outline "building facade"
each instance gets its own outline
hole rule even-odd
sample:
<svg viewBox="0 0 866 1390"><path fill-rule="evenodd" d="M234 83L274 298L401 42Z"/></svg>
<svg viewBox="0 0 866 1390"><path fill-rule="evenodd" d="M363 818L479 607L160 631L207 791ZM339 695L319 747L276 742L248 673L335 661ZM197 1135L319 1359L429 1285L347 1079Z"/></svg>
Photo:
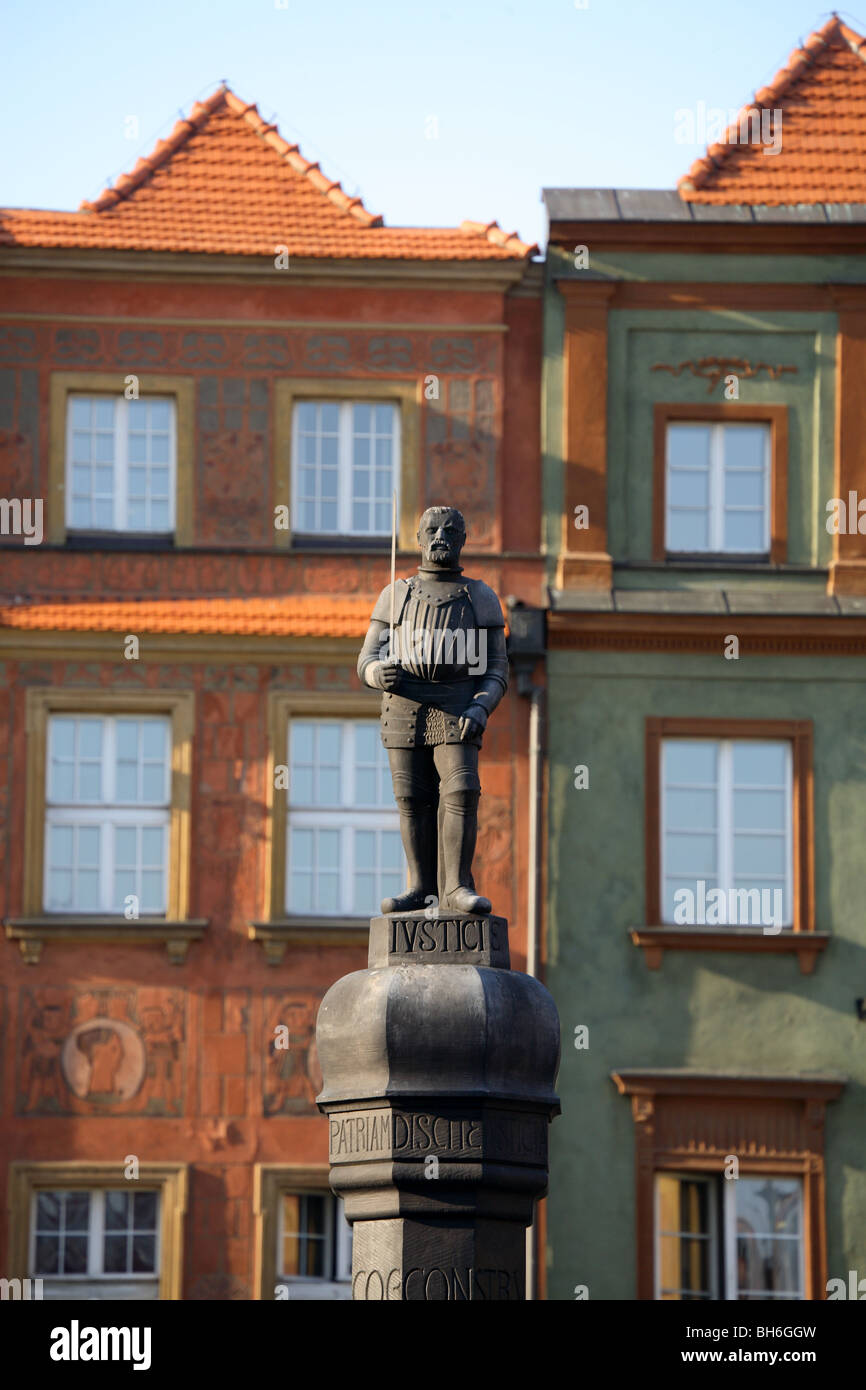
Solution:
<svg viewBox="0 0 866 1390"><path fill-rule="evenodd" d="M328 1187L327 1125L314 1106L321 1080L313 1041L318 1003L334 979L365 964L366 920L401 883L403 861L374 693L360 689L354 665L375 599L388 579L393 492L398 494L398 575L414 569L416 521L427 504L456 504L469 520L466 571L530 605L541 604L539 413L542 277L531 247L485 223L444 230L387 228L223 87L102 196L76 213L0 212L3 310L0 320L0 893L3 1023L0 1272L43 1280L45 1297L154 1299L347 1298L351 1234ZM527 899L528 702L510 692L485 737L478 883L513 924L516 962L522 961Z"/></svg>
<svg viewBox="0 0 866 1390"><path fill-rule="evenodd" d="M863 1035L864 879L866 588L863 356L866 339L866 186L856 147L866 133L866 42L834 18L807 42L673 191L548 189L550 231L545 308L543 468L550 607L547 979L563 1018L562 1117L553 1128L547 1259L549 1296L561 1299L818 1299L849 1296L851 1270L866 1274L866 1197Z"/></svg>

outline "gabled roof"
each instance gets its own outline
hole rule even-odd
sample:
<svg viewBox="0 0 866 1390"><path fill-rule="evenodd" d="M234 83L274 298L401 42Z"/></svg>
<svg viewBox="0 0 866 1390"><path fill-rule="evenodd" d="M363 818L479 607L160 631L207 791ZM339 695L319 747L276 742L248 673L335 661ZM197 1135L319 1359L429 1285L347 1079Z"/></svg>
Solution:
<svg viewBox="0 0 866 1390"><path fill-rule="evenodd" d="M0 209L0 246L179 252L275 257L279 247L298 258L492 261L525 260L538 249L490 223L463 222L458 229L386 228L381 217L367 211L359 197L351 197L260 117L255 106L244 102L223 85L209 99L194 106L190 116L177 122L169 137L92 202L84 202L77 213L15 209Z"/></svg>
<svg viewBox="0 0 866 1390"><path fill-rule="evenodd" d="M706 156L695 161L677 186L681 197L690 203L772 205L866 204L866 40L834 16L792 54L783 70L744 107L722 141L709 147ZM767 112L764 143L760 143L756 121L749 123L749 111ZM770 141L779 117L771 115L781 111L781 149L773 153Z"/></svg>

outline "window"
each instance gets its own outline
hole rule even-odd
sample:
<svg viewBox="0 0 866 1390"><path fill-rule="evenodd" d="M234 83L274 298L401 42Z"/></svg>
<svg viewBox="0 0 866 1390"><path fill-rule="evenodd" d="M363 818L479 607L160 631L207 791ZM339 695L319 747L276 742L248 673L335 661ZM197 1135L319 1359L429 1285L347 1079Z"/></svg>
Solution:
<svg viewBox="0 0 866 1390"><path fill-rule="evenodd" d="M195 697L191 691L149 690L60 689L39 686L26 690L27 739L22 917L7 919L6 929L28 963L38 965L46 941L120 941L144 946L163 941L171 961L182 964L190 943L203 937L208 921L190 916L191 793Z"/></svg>
<svg viewBox="0 0 866 1390"><path fill-rule="evenodd" d="M351 1298L352 1230L345 1217L342 1202L330 1192L284 1192L279 1193L279 1215L277 1269L277 1284L287 1286L290 1299Z"/></svg>
<svg viewBox="0 0 866 1390"><path fill-rule="evenodd" d="M70 394L67 399L66 525L70 530L169 534L174 531L177 452L176 410L174 397L147 397L128 401L124 396Z"/></svg>
<svg viewBox="0 0 866 1390"><path fill-rule="evenodd" d="M826 1106L843 1095L844 1080L811 1074L775 1076L639 1068L614 1070L611 1077L620 1094L631 1098L634 1145L636 1290L638 1299L817 1300L826 1297L827 1272L824 1153ZM739 1159L736 1176L730 1167L733 1154Z"/></svg>
<svg viewBox="0 0 866 1390"><path fill-rule="evenodd" d="M137 1180L121 1178L119 1163L80 1161L10 1162L8 1192L8 1267L11 1278L42 1278L45 1299L148 1299L177 1300L181 1297L185 1215L187 1200L187 1164L141 1160Z"/></svg>
<svg viewBox="0 0 866 1390"><path fill-rule="evenodd" d="M347 720L294 718L289 721L289 765L286 911L292 915L335 916L368 916L378 913L381 898L401 892L405 876L397 811L393 796L389 767L376 720Z"/></svg>
<svg viewBox="0 0 866 1390"><path fill-rule="evenodd" d="M45 804L44 906L47 912L163 914L167 911L170 816L171 720L163 716L99 716L71 713L54 714L49 717Z"/></svg>
<svg viewBox="0 0 866 1390"><path fill-rule="evenodd" d="M295 403L293 425L294 493L292 511L295 532L309 534L388 536L391 528L393 491L399 488L400 442L400 411L394 402L315 400Z"/></svg>
<svg viewBox="0 0 866 1390"><path fill-rule="evenodd" d="M729 562L782 564L787 558L788 406L716 402L695 404L657 403L654 407L652 554L655 561L727 558Z"/></svg>
<svg viewBox="0 0 866 1390"><path fill-rule="evenodd" d="M701 553L768 554L770 547L770 426L759 422L726 423L671 422L667 429L666 548L667 552Z"/></svg>
<svg viewBox="0 0 866 1390"><path fill-rule="evenodd" d="M643 949L648 969L660 969L667 950L716 950L797 955L800 972L810 974L831 938L829 932L815 929L812 726L809 720L712 718L669 716L645 719L645 923L629 929L632 942Z"/></svg>
<svg viewBox="0 0 866 1390"><path fill-rule="evenodd" d="M662 922L686 925L752 925L777 929L792 926L792 750L790 741L673 738L662 742L662 863Z"/></svg>
<svg viewBox="0 0 866 1390"><path fill-rule="evenodd" d="M656 1298L663 1300L723 1300L739 1301L796 1300L804 1299L803 1197L802 1180L771 1175L740 1176L735 1180L686 1174L656 1175Z"/></svg>
<svg viewBox="0 0 866 1390"><path fill-rule="evenodd" d="M30 1271L33 1277L43 1277L45 1297L69 1299L157 1299L159 1288L159 1192L137 1188L133 1191L116 1189L63 1189L39 1190L32 1193Z"/></svg>

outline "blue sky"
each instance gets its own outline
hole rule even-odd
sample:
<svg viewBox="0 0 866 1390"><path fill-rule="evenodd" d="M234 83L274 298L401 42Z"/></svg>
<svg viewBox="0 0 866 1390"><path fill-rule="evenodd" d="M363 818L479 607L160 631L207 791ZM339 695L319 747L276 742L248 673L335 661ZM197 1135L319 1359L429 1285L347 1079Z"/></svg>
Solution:
<svg viewBox="0 0 866 1390"><path fill-rule="evenodd" d="M533 241L544 239L542 186L672 187L701 149L675 139L675 112L737 108L776 73L794 47L830 15L812 0L727 0L713 6L692 0L334 0L160 0L128 5L112 0L40 0L39 5L4 0L0 25L4 65L0 170L0 205L73 209L127 169L223 78L283 133L390 225L453 225L464 219L493 220ZM866 34L866 0L862 12L839 11L850 26Z"/></svg>

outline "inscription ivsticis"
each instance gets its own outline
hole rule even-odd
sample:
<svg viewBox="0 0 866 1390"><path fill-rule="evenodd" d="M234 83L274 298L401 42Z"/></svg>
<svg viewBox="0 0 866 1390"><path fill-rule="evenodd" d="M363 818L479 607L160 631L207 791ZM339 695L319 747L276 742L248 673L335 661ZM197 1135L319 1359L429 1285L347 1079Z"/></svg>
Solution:
<svg viewBox="0 0 866 1390"><path fill-rule="evenodd" d="M435 953L448 954L482 952L499 949L501 944L497 923L487 918L478 920L455 918L391 918L390 923L390 954Z"/></svg>

